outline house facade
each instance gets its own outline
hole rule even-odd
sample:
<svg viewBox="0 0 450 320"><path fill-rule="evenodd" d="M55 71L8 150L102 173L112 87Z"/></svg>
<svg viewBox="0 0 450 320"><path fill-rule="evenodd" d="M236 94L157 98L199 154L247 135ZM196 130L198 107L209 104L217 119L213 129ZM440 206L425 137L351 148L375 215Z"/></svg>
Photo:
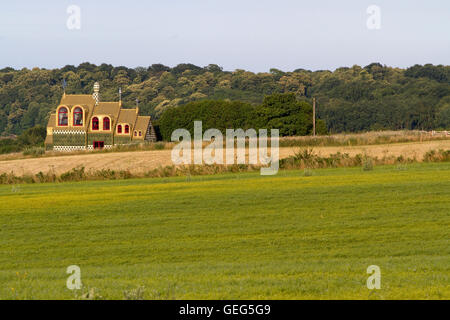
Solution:
<svg viewBox="0 0 450 320"><path fill-rule="evenodd" d="M156 141L155 131L152 124L150 116L138 116L139 108L131 109L124 109L121 102L100 102L99 84L95 82L93 95L72 95L64 94L57 108L55 113L50 116L47 127L47 136L45 142L46 150L65 151L88 150L110 148L116 145L123 145L135 143L152 142Z"/></svg>

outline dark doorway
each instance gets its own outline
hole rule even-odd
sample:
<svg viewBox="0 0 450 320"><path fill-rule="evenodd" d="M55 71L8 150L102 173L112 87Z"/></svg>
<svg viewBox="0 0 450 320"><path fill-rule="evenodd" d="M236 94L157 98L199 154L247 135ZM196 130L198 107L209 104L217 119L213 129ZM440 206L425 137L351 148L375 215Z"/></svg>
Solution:
<svg viewBox="0 0 450 320"><path fill-rule="evenodd" d="M102 141L94 141L93 145L94 149L103 149L104 147L104 142Z"/></svg>

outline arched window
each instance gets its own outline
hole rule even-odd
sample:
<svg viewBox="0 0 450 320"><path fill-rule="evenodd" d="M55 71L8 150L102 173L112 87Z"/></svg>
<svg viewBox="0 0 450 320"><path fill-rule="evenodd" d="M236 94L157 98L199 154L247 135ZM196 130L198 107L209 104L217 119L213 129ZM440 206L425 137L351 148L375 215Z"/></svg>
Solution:
<svg viewBox="0 0 450 320"><path fill-rule="evenodd" d="M58 116L58 125L61 126L67 126L68 124L68 109L64 107L63 107L59 109Z"/></svg>
<svg viewBox="0 0 450 320"><path fill-rule="evenodd" d="M83 124L83 110L79 107L78 107L74 109L73 114L73 126L82 126Z"/></svg>
<svg viewBox="0 0 450 320"><path fill-rule="evenodd" d="M103 130L110 130L110 119L107 117L106 116L103 120Z"/></svg>
<svg viewBox="0 0 450 320"><path fill-rule="evenodd" d="M137 131L134 131L134 135L136 138L137 135Z"/></svg>
<svg viewBox="0 0 450 320"><path fill-rule="evenodd" d="M122 133L122 125L118 125L117 129L117 133L120 134Z"/></svg>
<svg viewBox="0 0 450 320"><path fill-rule="evenodd" d="M139 132L139 136L142 136L142 132L140 130Z"/></svg>
<svg viewBox="0 0 450 320"><path fill-rule="evenodd" d="M129 128L130 130L129 126L130 125L125 125L125 134L129 134Z"/></svg>
<svg viewBox="0 0 450 320"><path fill-rule="evenodd" d="M95 116L92 120L92 130L99 130L99 119L96 117Z"/></svg>

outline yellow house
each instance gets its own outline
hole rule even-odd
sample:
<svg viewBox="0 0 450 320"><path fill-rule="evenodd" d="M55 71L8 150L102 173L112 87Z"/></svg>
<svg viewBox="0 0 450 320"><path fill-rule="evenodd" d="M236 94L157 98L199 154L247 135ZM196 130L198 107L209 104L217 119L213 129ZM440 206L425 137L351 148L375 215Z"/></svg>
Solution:
<svg viewBox="0 0 450 320"><path fill-rule="evenodd" d="M72 95L64 94L57 108L55 113L50 116L47 127L47 136L45 142L47 150L65 151L84 150L110 148L115 145L120 145L136 143L148 141L152 142L156 141L155 131L152 124L150 116L138 116L139 109L123 109L121 101L117 102L100 102L99 84L95 82L93 95Z"/></svg>

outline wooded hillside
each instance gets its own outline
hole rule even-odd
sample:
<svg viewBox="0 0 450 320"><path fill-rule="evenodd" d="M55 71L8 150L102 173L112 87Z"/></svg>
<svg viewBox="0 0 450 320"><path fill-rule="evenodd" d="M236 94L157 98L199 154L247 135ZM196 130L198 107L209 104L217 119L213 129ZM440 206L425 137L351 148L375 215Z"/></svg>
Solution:
<svg viewBox="0 0 450 320"><path fill-rule="evenodd" d="M235 100L254 105L261 105L265 96L277 93L294 93L297 99L311 102L311 97L316 95L318 104L318 117L324 120L330 132L351 132L375 129L425 129L450 128L450 66L417 65L407 69L390 68L377 63L362 67L340 68L334 71L311 71L300 69L290 72L273 69L266 73L254 73L243 70L229 72L216 65L201 67L190 64L181 64L172 68L157 63L149 67L126 68L103 64L99 66L85 62L77 67L73 66L50 70L36 68L17 70L7 68L0 70L0 135L17 134L37 125L45 126L50 112L54 111L62 95L62 79L67 80L67 93L79 93L90 94L95 80L101 83L101 100L118 100L118 88L121 87L125 106L134 107L136 98L140 101L141 114L150 114L157 119L169 108L200 100Z"/></svg>

